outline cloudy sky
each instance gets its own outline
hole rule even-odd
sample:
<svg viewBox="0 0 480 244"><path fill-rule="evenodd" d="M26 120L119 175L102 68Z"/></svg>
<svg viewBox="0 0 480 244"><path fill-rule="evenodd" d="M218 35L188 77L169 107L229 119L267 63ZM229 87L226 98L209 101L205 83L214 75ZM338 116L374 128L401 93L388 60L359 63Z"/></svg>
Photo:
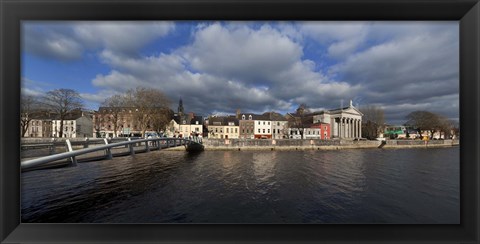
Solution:
<svg viewBox="0 0 480 244"><path fill-rule="evenodd" d="M405 122L405 116L412 111L429 110L457 120L459 115L459 22L233 22L64 22L27 21L22 23L22 94L41 95L48 91L60 88L74 89L81 94L87 108L95 110L107 97L140 86L161 89L171 100L174 111L182 97L186 111L204 115L215 114L234 114L236 109L246 112L257 112L276 111L281 113L292 112L303 102L313 110L332 109L348 104L351 99L356 106L377 105L384 109L387 122L396 124Z"/></svg>

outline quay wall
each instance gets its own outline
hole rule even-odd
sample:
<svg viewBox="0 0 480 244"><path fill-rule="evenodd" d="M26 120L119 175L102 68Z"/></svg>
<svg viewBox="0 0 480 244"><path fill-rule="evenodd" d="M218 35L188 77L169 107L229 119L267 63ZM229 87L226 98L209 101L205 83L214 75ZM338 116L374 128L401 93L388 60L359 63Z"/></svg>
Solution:
<svg viewBox="0 0 480 244"><path fill-rule="evenodd" d="M383 146L381 141L364 141L342 140L335 140L303 139L279 139L275 140L269 139L203 139L203 145L205 146L205 150L334 150L345 149L368 148L421 148L446 147L458 145L458 141L450 140L433 140L426 143L420 140L387 140ZM170 150L185 150L184 148L179 147L167 149Z"/></svg>
<svg viewBox="0 0 480 244"><path fill-rule="evenodd" d="M420 140L386 140L384 145L379 141L359 141L334 139L330 140L310 139L224 139L215 139L203 138L202 142L206 150L332 150L358 148L405 148L428 147L442 147L459 145L459 140L431 140L427 142ZM52 138L22 138L22 144L26 144L47 143L52 142ZM81 144L85 142L85 138L72 139L72 144ZM89 143L94 144L98 143L103 145L103 139L90 139ZM64 138L56 138L55 144L64 145ZM174 148L169 148L166 150L185 150L185 147L176 147ZM110 142L122 141L126 140L126 138L115 138Z"/></svg>

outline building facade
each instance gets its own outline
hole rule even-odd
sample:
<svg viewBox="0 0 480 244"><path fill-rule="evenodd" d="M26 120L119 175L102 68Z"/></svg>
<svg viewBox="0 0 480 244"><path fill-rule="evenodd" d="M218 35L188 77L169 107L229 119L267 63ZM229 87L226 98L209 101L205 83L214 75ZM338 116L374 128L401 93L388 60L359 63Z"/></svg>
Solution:
<svg viewBox="0 0 480 244"><path fill-rule="evenodd" d="M83 113L79 115L75 115L67 116L67 118L63 120L63 131L62 138L82 138L93 137L93 126L92 117L88 116ZM60 129L62 123L60 119L52 119L52 137L60 137Z"/></svg>
<svg viewBox="0 0 480 244"><path fill-rule="evenodd" d="M24 136L25 137L39 137L37 138L46 137L53 137L52 130L52 120L49 118L44 118L38 117L38 118L30 120L27 130Z"/></svg>
<svg viewBox="0 0 480 244"><path fill-rule="evenodd" d="M353 106L352 101L350 101L350 106L337 109L323 111L316 114L313 118L313 123L325 123L330 125L330 137L335 138L348 139L361 138L362 128L362 118L363 114L357 108Z"/></svg>
<svg viewBox="0 0 480 244"><path fill-rule="evenodd" d="M236 139L240 138L240 131L239 120L234 116L220 116L216 117L210 117L208 121L208 137L216 139Z"/></svg>

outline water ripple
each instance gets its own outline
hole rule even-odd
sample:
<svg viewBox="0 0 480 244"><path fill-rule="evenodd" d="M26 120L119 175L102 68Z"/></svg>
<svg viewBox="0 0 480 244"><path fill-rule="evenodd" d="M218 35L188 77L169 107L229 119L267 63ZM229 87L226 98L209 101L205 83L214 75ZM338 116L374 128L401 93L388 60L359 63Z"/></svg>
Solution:
<svg viewBox="0 0 480 244"><path fill-rule="evenodd" d="M197 155L191 155L178 151L159 151L95 162L81 163L76 167L26 172L22 174L22 222L84 222L107 223L168 223L172 222L217 223L446 223L459 223L459 148L432 149L378 150L374 149L331 151L207 151Z"/></svg>

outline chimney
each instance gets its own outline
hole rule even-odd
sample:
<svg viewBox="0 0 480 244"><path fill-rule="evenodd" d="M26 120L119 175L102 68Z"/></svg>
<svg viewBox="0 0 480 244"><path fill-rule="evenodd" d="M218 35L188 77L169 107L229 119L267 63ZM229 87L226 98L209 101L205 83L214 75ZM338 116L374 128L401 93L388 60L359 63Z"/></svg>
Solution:
<svg viewBox="0 0 480 244"><path fill-rule="evenodd" d="M240 109L237 109L236 112L236 118L239 119L240 119L240 113L241 113Z"/></svg>

